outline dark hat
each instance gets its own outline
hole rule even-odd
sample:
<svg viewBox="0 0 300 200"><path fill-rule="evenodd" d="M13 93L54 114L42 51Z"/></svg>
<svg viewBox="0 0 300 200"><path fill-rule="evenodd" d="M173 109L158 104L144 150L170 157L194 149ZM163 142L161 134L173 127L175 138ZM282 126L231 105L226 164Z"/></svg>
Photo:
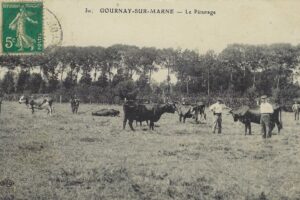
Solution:
<svg viewBox="0 0 300 200"><path fill-rule="evenodd" d="M267 97L268 96L265 95L261 96L261 99L266 99Z"/></svg>
<svg viewBox="0 0 300 200"><path fill-rule="evenodd" d="M218 101L222 102L222 99L221 98L217 98L217 102Z"/></svg>

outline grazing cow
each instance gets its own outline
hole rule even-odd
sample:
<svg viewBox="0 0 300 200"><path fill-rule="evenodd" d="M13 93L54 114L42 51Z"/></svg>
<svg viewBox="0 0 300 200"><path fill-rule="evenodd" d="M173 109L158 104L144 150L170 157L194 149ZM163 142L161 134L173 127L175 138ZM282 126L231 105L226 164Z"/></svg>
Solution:
<svg viewBox="0 0 300 200"><path fill-rule="evenodd" d="M120 111L113 109L101 109L101 110L94 112L92 112L92 115L95 116L114 116L112 117L116 116L119 116L120 112Z"/></svg>
<svg viewBox="0 0 300 200"><path fill-rule="evenodd" d="M185 123L186 118L195 118L195 121L198 122L199 117L198 117L200 113L200 119L204 118L205 119L206 119L205 106L203 103L198 103L200 104L192 105L186 105L181 104L176 106L179 117L179 121Z"/></svg>
<svg viewBox="0 0 300 200"><path fill-rule="evenodd" d="M123 128L124 130L128 119L128 121L129 125L132 131L134 131L132 124L134 120L139 121L144 121L148 120L150 121L149 128L150 130L154 130L154 122L157 122L164 113L174 113L176 109L176 108L175 104L165 103L167 104L136 104L138 103L132 101L128 101L123 105L124 115Z"/></svg>
<svg viewBox="0 0 300 200"><path fill-rule="evenodd" d="M261 117L260 110L259 108L251 109L247 106L243 106L238 109L232 110L230 112L232 115L235 122L238 121L243 122L241 123L245 124L245 135L247 135L247 130L249 130L249 135L251 135L251 122L258 124L260 124L260 119ZM270 118L271 124L271 131L272 131L276 124L278 129L278 133L280 133L280 129L282 129L281 114L281 107L279 106L275 106L273 107L274 111L271 115L271 120Z"/></svg>
<svg viewBox="0 0 300 200"><path fill-rule="evenodd" d="M53 108L52 103L53 105L53 99L49 97L42 97L35 99L28 97L23 95L23 96L20 97L19 102L20 104L25 103L26 106L32 110L32 114L34 113L34 109L45 109L49 112L46 114L52 114Z"/></svg>
<svg viewBox="0 0 300 200"><path fill-rule="evenodd" d="M81 101L77 98L71 98L70 102L71 106L71 109L73 114L77 114L80 102Z"/></svg>

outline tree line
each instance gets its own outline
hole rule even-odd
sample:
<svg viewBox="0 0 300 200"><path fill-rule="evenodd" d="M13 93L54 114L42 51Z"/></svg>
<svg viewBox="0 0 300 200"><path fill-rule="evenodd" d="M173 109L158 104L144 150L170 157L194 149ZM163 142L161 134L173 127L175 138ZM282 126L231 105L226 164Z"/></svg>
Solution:
<svg viewBox="0 0 300 200"><path fill-rule="evenodd" d="M226 97L245 97L251 99L263 94L271 95L278 99L283 98L292 99L300 96L299 85L295 80L300 60L300 45L296 46L285 43L280 44L262 45L230 44L218 54L211 50L201 54L195 50L185 49L159 49L152 47L141 47L117 44L106 48L97 46L85 47L68 46L64 47L48 47L43 55L18 56L1 55L0 60L0 67L8 69L0 83L2 93L8 94L35 93L45 93L64 96L66 101L72 95L77 94L83 101L113 103L125 98L161 99L165 97L177 98L181 96L190 97L204 96L209 97L219 96ZM152 75L160 69L166 69L168 73L163 82L159 83L152 81ZM176 75L177 83L171 83L171 74ZM17 66L21 70L16 73Z"/></svg>

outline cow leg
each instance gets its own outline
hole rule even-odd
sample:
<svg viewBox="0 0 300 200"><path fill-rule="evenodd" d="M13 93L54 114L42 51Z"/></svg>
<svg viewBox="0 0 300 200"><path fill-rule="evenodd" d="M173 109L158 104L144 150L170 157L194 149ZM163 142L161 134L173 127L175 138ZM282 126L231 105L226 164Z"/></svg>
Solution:
<svg viewBox="0 0 300 200"><path fill-rule="evenodd" d="M150 127L149 125L150 130L154 130L154 122L150 120Z"/></svg>
<svg viewBox="0 0 300 200"><path fill-rule="evenodd" d="M179 115L179 120L181 123L182 119L182 115Z"/></svg>
<svg viewBox="0 0 300 200"><path fill-rule="evenodd" d="M52 110L53 112L52 107L53 106L49 106L50 112L50 117L52 114Z"/></svg>
<svg viewBox="0 0 300 200"><path fill-rule="evenodd" d="M277 122L276 123L278 129L278 133L280 133L280 131L283 127L282 128L282 123L279 121Z"/></svg>
<svg viewBox="0 0 300 200"><path fill-rule="evenodd" d="M183 116L183 123L185 123L186 118L187 117Z"/></svg>
<svg viewBox="0 0 300 200"><path fill-rule="evenodd" d="M196 111L194 117L195 115L195 122L198 122L199 113L197 112ZM201 115L200 118L201 120Z"/></svg>
<svg viewBox="0 0 300 200"><path fill-rule="evenodd" d="M34 106L32 104L31 108L32 110L32 114L34 114Z"/></svg>
<svg viewBox="0 0 300 200"><path fill-rule="evenodd" d="M133 120L129 120L129 122L128 122L130 127L132 131L136 131L135 130L133 127Z"/></svg>
<svg viewBox="0 0 300 200"><path fill-rule="evenodd" d="M127 122L127 119L125 115L123 122L123 128L124 130Z"/></svg>
<svg viewBox="0 0 300 200"><path fill-rule="evenodd" d="M251 128L251 121L249 124L249 135L252 135Z"/></svg>
<svg viewBox="0 0 300 200"><path fill-rule="evenodd" d="M248 124L246 122L245 125L245 137L247 134Z"/></svg>

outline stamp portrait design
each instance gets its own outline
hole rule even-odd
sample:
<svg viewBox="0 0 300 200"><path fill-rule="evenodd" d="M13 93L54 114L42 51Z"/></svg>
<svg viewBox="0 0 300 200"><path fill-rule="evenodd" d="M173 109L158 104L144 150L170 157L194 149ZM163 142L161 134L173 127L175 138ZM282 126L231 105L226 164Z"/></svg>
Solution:
<svg viewBox="0 0 300 200"><path fill-rule="evenodd" d="M8 54L12 53L16 54L21 53L37 53L42 52L44 47L43 42L43 2L2 2L2 46L3 52Z"/></svg>

